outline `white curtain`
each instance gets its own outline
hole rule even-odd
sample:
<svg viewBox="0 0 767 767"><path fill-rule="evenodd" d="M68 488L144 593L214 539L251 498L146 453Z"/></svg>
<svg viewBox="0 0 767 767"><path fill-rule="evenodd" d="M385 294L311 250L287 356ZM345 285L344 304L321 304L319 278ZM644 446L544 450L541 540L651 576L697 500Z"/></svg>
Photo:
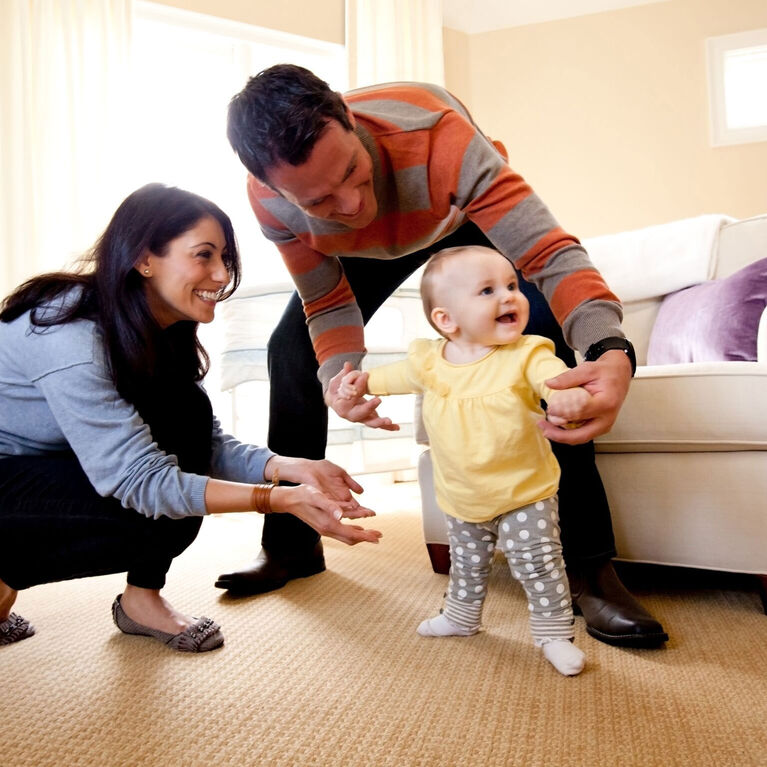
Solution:
<svg viewBox="0 0 767 767"><path fill-rule="evenodd" d="M444 84L442 0L346 0L346 40L349 56L349 83L352 88L393 81L409 80Z"/></svg>
<svg viewBox="0 0 767 767"><path fill-rule="evenodd" d="M133 0L2 0L0 7L0 99L3 106L0 118L0 170L2 174L2 196L0 200L0 245L2 252L0 271L0 294L4 295L27 278L39 272L68 267L97 238L121 198L111 190L111 182L121 174L125 143L129 138L121 128L126 105L128 60Z"/></svg>

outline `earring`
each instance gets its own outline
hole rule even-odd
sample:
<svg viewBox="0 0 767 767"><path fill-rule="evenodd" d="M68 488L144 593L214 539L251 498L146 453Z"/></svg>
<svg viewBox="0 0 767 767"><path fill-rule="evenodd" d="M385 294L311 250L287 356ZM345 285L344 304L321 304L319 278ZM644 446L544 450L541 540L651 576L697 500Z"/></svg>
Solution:
<svg viewBox="0 0 767 767"><path fill-rule="evenodd" d="M144 275L148 275L147 276L150 274L150 270L147 268L146 267L143 271Z"/></svg>

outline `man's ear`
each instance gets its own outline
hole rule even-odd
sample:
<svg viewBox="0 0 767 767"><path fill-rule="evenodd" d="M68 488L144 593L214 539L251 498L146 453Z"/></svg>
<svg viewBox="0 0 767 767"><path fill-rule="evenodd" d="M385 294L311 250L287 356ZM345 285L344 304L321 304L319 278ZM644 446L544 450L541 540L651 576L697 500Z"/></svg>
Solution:
<svg viewBox="0 0 767 767"><path fill-rule="evenodd" d="M432 321L441 333L447 335L455 333L457 329L456 323L452 319L448 310L443 307L434 307L431 311L430 316Z"/></svg>
<svg viewBox="0 0 767 767"><path fill-rule="evenodd" d="M356 127L356 121L353 113L349 105L342 95L341 97L345 106L345 109L353 131Z"/></svg>

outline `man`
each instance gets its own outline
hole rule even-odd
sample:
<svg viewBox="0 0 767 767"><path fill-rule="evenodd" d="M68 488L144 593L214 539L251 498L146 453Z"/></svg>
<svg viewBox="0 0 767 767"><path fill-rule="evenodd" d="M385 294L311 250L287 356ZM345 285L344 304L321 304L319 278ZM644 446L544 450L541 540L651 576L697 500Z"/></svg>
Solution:
<svg viewBox="0 0 767 767"><path fill-rule="evenodd" d="M576 609L584 613L590 635L614 645L657 646L668 638L660 624L639 605L620 582L610 560L616 554L609 511L590 440L610 429L626 394L635 363L632 348L621 330L622 309L576 239L562 230L530 187L508 166L505 150L482 134L463 105L444 89L427 84L397 83L354 91L343 97L306 69L280 64L253 77L229 105L228 139L248 171L248 196L264 235L277 245L298 288L269 342L268 359L271 392L268 446L279 454L323 458L327 434L326 395L330 380L348 361L358 367L364 353L363 325L394 290L436 250L459 244L487 244L505 254L528 281L522 285L532 307L527 332L551 337L561 358L573 367L575 347L589 360L549 383L554 389L582 385L594 395L581 427L567 431L545 424L544 433L551 439L562 470L559 495L563 545ZM265 518L261 552L252 567L220 576L215 585L236 594L260 594L325 569L321 542L315 531L289 515L272 515ZM393 428L375 412L380 400L373 398L356 406L353 419L373 427Z"/></svg>

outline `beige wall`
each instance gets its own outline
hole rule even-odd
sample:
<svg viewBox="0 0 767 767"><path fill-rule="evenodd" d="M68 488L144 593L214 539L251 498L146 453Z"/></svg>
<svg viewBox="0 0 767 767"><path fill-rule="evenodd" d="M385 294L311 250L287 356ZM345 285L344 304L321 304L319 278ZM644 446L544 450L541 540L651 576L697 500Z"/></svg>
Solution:
<svg viewBox="0 0 767 767"><path fill-rule="evenodd" d="M767 27L766 0L670 0L666 2L584 17L468 36L448 29L445 34L447 86L468 104L484 131L507 144L512 165L532 184L566 228L584 237L715 211L741 217L767 212L767 142L712 149L709 138L705 43L707 37Z"/></svg>
<svg viewBox="0 0 767 767"><path fill-rule="evenodd" d="M471 105L471 96L469 62L469 42L472 36L444 27L443 32L444 64L445 70L445 83L449 90L467 105Z"/></svg>
<svg viewBox="0 0 767 767"><path fill-rule="evenodd" d="M446 85L471 108L482 129L507 145L512 165L527 178L566 228L583 237L717 211L742 218L767 211L767 142L737 146L711 148L709 139L705 38L767 26L766 0L670 0L617 11L475 35L444 29ZM344 0L159 0L165 4L338 43L344 43Z"/></svg>
<svg viewBox="0 0 767 767"><path fill-rule="evenodd" d="M344 0L153 0L160 3L178 8L212 15L335 43L344 44Z"/></svg>

